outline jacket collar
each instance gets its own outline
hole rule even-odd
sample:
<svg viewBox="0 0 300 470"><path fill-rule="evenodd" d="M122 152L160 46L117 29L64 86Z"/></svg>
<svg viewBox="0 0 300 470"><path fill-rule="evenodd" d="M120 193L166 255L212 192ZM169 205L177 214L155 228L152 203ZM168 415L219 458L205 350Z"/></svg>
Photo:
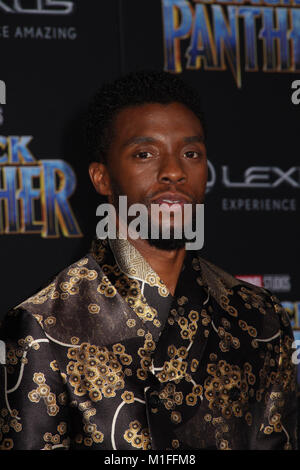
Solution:
<svg viewBox="0 0 300 470"><path fill-rule="evenodd" d="M115 238L117 239L108 239L108 243L112 251L117 264L121 271L130 278L136 279L153 287L157 287L165 297L172 296L163 281L140 253L127 239ZM194 257L189 251L192 262L192 266L195 271L198 271L197 281L199 285L205 287L210 295L221 307L224 303L224 297L228 296L229 291L242 282L213 264L199 256L199 252L195 252ZM92 252L99 251L99 242L101 248L101 240L96 242L93 246Z"/></svg>
<svg viewBox="0 0 300 470"><path fill-rule="evenodd" d="M118 239L109 239L109 244L114 255L117 264L123 273L130 277L146 283L152 286L155 286L161 289L166 296L170 294L169 291L164 283L140 253L128 240L116 238Z"/></svg>

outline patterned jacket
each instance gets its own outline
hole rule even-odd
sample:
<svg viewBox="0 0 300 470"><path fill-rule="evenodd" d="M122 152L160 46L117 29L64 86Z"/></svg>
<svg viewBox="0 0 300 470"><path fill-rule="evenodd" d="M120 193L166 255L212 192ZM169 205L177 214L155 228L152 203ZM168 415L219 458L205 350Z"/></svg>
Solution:
<svg viewBox="0 0 300 470"><path fill-rule="evenodd" d="M192 252L187 253L174 296L170 294L163 282L131 244L124 240L96 241L89 254L60 273L52 283L8 313L1 324L0 339L6 343L6 365L0 365L0 449L72 449L119 450L256 449L296 449L296 376L291 357L293 337L287 314L273 295L269 292L236 279Z"/></svg>

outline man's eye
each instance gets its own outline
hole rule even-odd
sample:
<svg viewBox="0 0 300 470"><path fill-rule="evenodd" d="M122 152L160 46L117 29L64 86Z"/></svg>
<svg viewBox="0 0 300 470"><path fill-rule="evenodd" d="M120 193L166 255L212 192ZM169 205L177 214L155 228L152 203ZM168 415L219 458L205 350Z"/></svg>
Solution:
<svg viewBox="0 0 300 470"><path fill-rule="evenodd" d="M134 157L138 158L139 159L146 159L150 157L151 155L151 153L149 152L143 151L145 152L140 152L134 155Z"/></svg>
<svg viewBox="0 0 300 470"><path fill-rule="evenodd" d="M200 153L196 151L188 151L184 154L187 158L192 159L198 158L200 157Z"/></svg>

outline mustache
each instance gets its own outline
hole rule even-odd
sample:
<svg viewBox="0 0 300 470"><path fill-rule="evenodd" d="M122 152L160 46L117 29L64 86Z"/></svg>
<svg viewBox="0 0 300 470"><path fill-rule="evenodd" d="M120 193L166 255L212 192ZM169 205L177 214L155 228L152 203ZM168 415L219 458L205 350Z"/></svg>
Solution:
<svg viewBox="0 0 300 470"><path fill-rule="evenodd" d="M151 204L151 201L158 197L162 194L167 193L173 193L181 196L189 201L193 206L198 203L203 203L203 200L200 201L196 200L194 196L186 190L181 190L183 189L172 185L166 185L166 186L142 196L140 200L134 202L145 204L148 208ZM120 188L118 184L111 180L112 188L112 201L114 205L118 204L120 196L128 196L128 194L125 194Z"/></svg>

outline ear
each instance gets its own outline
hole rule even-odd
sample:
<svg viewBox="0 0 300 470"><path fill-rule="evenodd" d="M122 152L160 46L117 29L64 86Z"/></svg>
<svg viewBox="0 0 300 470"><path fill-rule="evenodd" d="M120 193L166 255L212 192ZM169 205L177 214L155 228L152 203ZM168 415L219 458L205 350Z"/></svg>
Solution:
<svg viewBox="0 0 300 470"><path fill-rule="evenodd" d="M110 196L112 193L109 174L108 175L107 167L105 164L98 162L92 162L89 166L89 172L90 178L97 192L102 195L106 196Z"/></svg>

